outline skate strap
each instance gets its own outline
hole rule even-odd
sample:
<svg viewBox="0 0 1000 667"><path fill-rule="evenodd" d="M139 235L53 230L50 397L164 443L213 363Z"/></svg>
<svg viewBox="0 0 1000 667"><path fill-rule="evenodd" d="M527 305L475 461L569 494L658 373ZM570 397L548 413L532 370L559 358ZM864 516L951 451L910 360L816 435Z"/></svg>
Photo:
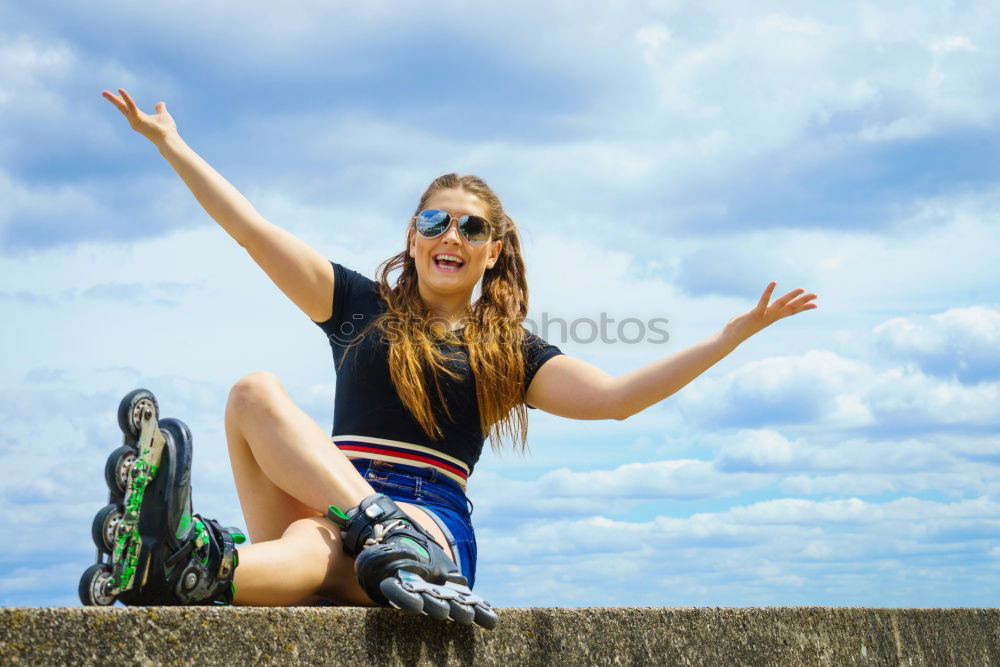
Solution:
<svg viewBox="0 0 1000 667"><path fill-rule="evenodd" d="M215 537L220 542L221 554L220 563L216 576L221 580L227 580L230 576L234 567L235 551L235 542L233 536L229 531L222 527L220 523L213 519L204 519L197 517L210 526Z"/></svg>
<svg viewBox="0 0 1000 667"><path fill-rule="evenodd" d="M420 545L418 549L426 551L428 541L434 542L430 534L395 505L391 499L383 494L374 494L367 498L357 507L352 509L345 514L332 505L327 515L342 531L342 542L345 552L354 557L367 547L382 543L390 534L404 533Z"/></svg>
<svg viewBox="0 0 1000 667"><path fill-rule="evenodd" d="M164 562L166 568L170 569L187 557L195 546L193 540L187 540L183 546L167 558Z"/></svg>
<svg viewBox="0 0 1000 667"><path fill-rule="evenodd" d="M238 563L235 538L231 528L225 528L217 521L194 514L196 535L187 538L187 544L170 558L179 560L184 553L190 556L184 568L171 576L176 597L183 604L231 604L234 594L233 573Z"/></svg>

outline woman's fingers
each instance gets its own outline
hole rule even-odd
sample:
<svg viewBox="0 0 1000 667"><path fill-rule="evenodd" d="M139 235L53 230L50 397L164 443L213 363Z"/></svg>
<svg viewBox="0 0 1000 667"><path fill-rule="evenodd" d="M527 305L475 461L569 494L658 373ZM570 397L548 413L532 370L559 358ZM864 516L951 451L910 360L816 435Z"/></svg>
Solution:
<svg viewBox="0 0 1000 667"><path fill-rule="evenodd" d="M796 297L804 291L800 288L799 288L790 292L775 300L769 309L779 319L784 316L784 312L792 299Z"/></svg>
<svg viewBox="0 0 1000 667"><path fill-rule="evenodd" d="M807 294L789 304L789 308L793 308L797 312L801 310L816 308L817 304L810 304L809 302L818 296L815 294Z"/></svg>
<svg viewBox="0 0 1000 667"><path fill-rule="evenodd" d="M764 320L774 321L804 310L816 308L817 306L808 302L816 298L816 294L807 294L803 295L804 289L798 288L789 292L776 300L768 306L768 300L777 282L771 282L766 289L759 302L757 308L758 312L765 313Z"/></svg>
<svg viewBox="0 0 1000 667"><path fill-rule="evenodd" d="M166 102L157 102L153 114L144 113L125 89L119 88L120 97L106 90L102 92L103 96L113 103L127 119L131 128L156 144L172 133L176 133L176 124L166 109Z"/></svg>
<svg viewBox="0 0 1000 667"><path fill-rule="evenodd" d="M804 289L798 288L787 293L768 305L771 295L777 283L773 281L767 286L757 305L759 310L781 310L787 306L798 307L813 299L818 295L812 293L803 295ZM794 299L794 303L789 303Z"/></svg>
<svg viewBox="0 0 1000 667"><path fill-rule="evenodd" d="M780 299L776 300L774 305L781 307L785 306L787 303L800 294L805 291L801 288L796 289L784 295Z"/></svg>
<svg viewBox="0 0 1000 667"><path fill-rule="evenodd" d="M124 89L118 89L122 94L122 98L106 90L102 92L103 96L114 104L118 110L131 120L131 115L139 119L140 113L136 104Z"/></svg>
<svg viewBox="0 0 1000 667"><path fill-rule="evenodd" d="M808 303L818 296L812 293L803 295L788 303L783 304L777 312L778 313L777 320L805 310L817 308L817 304ZM804 290L799 289L790 294L798 292L803 292Z"/></svg>
<svg viewBox="0 0 1000 667"><path fill-rule="evenodd" d="M102 95L118 108L118 110L127 115L127 107L122 99L110 92L106 90L102 92Z"/></svg>
<svg viewBox="0 0 1000 667"><path fill-rule="evenodd" d="M119 91L124 99L126 104L131 112L138 114L138 107L129 95L124 89L120 88L119 87Z"/></svg>
<svg viewBox="0 0 1000 667"><path fill-rule="evenodd" d="M767 305L776 283L772 281L767 287L761 297L757 305L757 309L762 312L767 308Z"/></svg>

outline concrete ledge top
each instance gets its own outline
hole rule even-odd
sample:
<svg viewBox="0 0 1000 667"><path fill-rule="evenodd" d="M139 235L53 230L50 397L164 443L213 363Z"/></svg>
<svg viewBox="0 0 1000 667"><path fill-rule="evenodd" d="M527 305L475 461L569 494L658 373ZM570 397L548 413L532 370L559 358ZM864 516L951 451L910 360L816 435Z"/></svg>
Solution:
<svg viewBox="0 0 1000 667"><path fill-rule="evenodd" d="M395 610L336 607L248 608L228 607L138 608L0 608L0 664L189 664L308 663L366 665L544 665L677 664L772 665L795 664L849 665L860 664L926 665L953 664L1000 665L1000 609L908 609L813 607L711 608L574 608L500 609L500 625L493 632L404 614Z"/></svg>

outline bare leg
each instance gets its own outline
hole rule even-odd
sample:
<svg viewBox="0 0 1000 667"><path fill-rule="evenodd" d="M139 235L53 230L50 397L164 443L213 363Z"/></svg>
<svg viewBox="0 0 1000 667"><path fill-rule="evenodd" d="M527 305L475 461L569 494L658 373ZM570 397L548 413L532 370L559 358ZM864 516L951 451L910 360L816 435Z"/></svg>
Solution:
<svg viewBox="0 0 1000 667"><path fill-rule="evenodd" d="M292 522L280 539L239 547L239 565L236 569L234 582L236 589L234 604L264 606L293 605L318 594L342 604L357 606L370 606L374 604L360 586L354 572L354 560L342 551L339 531L325 517L313 517Z"/></svg>
<svg viewBox="0 0 1000 667"><path fill-rule="evenodd" d="M316 592L346 604L373 604L357 583L351 558L342 552L339 531L321 515L330 503L347 510L375 492L349 461L332 443L323 428L296 406L273 373L257 372L240 379L232 388L226 410L225 425L232 467L250 538L255 543L239 549L239 566L236 571L236 604L276 605L293 604ZM398 505L431 534L449 555L451 551L438 525L421 509L406 502Z"/></svg>
<svg viewBox="0 0 1000 667"><path fill-rule="evenodd" d="M331 442L328 434L293 402L277 378L271 373L255 372L239 380L232 388L226 408L226 430L230 456L241 504L252 541L278 539L293 520L323 514L330 504L343 508L353 508L374 491L344 455Z"/></svg>

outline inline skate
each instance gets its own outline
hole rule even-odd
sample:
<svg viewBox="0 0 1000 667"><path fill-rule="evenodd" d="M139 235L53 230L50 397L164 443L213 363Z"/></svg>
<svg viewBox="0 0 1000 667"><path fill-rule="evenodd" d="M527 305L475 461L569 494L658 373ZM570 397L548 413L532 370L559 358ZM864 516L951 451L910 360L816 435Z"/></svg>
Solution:
<svg viewBox="0 0 1000 667"><path fill-rule="evenodd" d="M327 517L341 529L344 552L355 558L355 571L362 587L374 602L395 607L411 613L422 613L438 620L452 620L461 624L476 624L486 629L494 629L499 619L489 602L472 592L465 577L428 532L400 509L391 498L382 494L374 494L346 513L334 506L329 507Z"/></svg>
<svg viewBox="0 0 1000 667"><path fill-rule="evenodd" d="M246 539L237 529L222 527L218 522L192 513L190 474L192 455L192 436L187 426L178 419L166 418L160 421L156 397L148 390L136 389L125 396L119 404L118 423L123 435L123 444L111 453L105 466L105 480L109 489L109 503L96 514L92 524L92 536L97 549L97 562L86 569L81 578L78 591L83 605L111 606L116 600L129 605L230 604L234 593L232 582L238 558L235 546Z"/></svg>

